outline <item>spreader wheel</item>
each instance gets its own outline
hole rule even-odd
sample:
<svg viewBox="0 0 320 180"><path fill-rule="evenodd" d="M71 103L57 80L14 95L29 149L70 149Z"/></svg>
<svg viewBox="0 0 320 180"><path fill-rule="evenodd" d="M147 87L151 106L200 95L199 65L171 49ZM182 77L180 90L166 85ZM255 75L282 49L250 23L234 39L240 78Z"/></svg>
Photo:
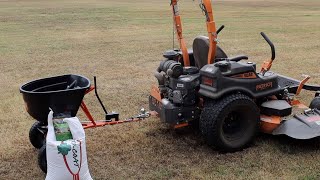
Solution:
<svg viewBox="0 0 320 180"><path fill-rule="evenodd" d="M46 144L44 143L42 147L39 149L38 156L38 164L41 170L45 173L47 173L47 165L46 150Z"/></svg>
<svg viewBox="0 0 320 180"><path fill-rule="evenodd" d="M34 147L38 149L42 147L44 143L47 130L41 122L37 121L31 126L31 127L29 131L29 139L31 143Z"/></svg>
<svg viewBox="0 0 320 180"><path fill-rule="evenodd" d="M249 145L253 140L255 136L259 126L259 110L257 106L253 100L247 96L243 94L237 93L239 94L232 94L224 97L218 100L214 100L206 99L204 103L204 107L201 114L200 123L200 129L205 139L209 145L214 147L221 151L226 152L232 152L236 151L241 150Z"/></svg>

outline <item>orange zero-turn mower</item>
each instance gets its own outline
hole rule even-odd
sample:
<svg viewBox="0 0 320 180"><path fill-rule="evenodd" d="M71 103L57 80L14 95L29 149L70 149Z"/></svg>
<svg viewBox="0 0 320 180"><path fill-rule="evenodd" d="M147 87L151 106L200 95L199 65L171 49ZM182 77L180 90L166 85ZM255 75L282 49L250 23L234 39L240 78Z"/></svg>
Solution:
<svg viewBox="0 0 320 180"><path fill-rule="evenodd" d="M137 122L149 117L151 114L143 109L142 108L140 114L131 117L124 120L119 120L119 114L114 112L108 113L99 96L97 90L96 77L94 77L94 86L91 86L88 78L80 75L68 74L70 75L65 75L46 78L36 80L26 83L20 87L20 92L22 93L27 112L37 121L31 126L29 133L29 139L32 145L39 150L38 163L41 169L45 172L47 171L46 154L46 146L45 142L47 131L47 119L50 109L54 112L53 117L75 117L80 107L88 118L88 121L81 121L82 125L84 129L131 122ZM95 120L83 100L84 96L94 90L97 98L105 113L105 120Z"/></svg>
<svg viewBox="0 0 320 180"><path fill-rule="evenodd" d="M263 64L261 70L257 71L256 64L248 61L248 57L244 55L229 58L217 45L217 35L220 30L216 31L214 18L210 0L200 0L200 7L206 16L206 24L209 37L199 36L194 39L192 50L187 50L182 35L181 19L177 12L177 1L172 0L173 16L181 50L166 51L164 55L165 60L161 62L155 73L159 85L152 87L149 102L149 109L157 112L161 120L172 125L177 129L195 123L199 123L199 127L208 144L215 147L219 150L229 152L240 150L250 145L259 129L263 132L275 135L283 134L296 139L310 139L320 136L320 86L304 84L309 80L309 76L301 81L290 78L270 71L275 55L275 49L273 44L265 34L260 33L271 47L272 57ZM303 89L316 92L314 98L308 107L295 98Z"/></svg>

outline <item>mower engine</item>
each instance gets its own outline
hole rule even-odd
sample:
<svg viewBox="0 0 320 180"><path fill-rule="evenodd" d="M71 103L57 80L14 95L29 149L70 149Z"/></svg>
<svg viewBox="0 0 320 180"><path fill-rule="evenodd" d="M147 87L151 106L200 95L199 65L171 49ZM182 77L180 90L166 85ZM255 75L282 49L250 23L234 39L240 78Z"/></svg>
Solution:
<svg viewBox="0 0 320 180"><path fill-rule="evenodd" d="M200 86L199 69L195 67L182 67L182 65L172 60L166 60L161 62L155 74L159 84L159 88L161 99L155 97L151 94L149 101L150 110L156 111L160 115L160 119L165 122L171 124L178 125L176 124L188 123L188 122L199 118L200 112L198 106L199 100L198 91Z"/></svg>

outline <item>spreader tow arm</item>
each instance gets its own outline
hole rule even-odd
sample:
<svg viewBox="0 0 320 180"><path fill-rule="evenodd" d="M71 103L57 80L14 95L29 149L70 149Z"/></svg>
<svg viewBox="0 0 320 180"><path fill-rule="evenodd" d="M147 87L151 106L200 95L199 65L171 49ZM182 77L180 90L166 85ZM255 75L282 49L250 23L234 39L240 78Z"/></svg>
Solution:
<svg viewBox="0 0 320 180"><path fill-rule="evenodd" d="M206 17L206 23L209 40L209 41L208 64L212 64L214 62L216 51L216 44L218 43L217 34L222 30L224 26L222 26L217 32L214 19L211 1L209 0L200 0L200 4L199 5L201 9L204 13ZM189 56L185 41L182 34L182 26L181 17L179 13L178 2L178 0L171 0L171 4L172 8L174 25L175 26L177 38L179 42L180 48L181 49L184 63L184 66L190 66Z"/></svg>

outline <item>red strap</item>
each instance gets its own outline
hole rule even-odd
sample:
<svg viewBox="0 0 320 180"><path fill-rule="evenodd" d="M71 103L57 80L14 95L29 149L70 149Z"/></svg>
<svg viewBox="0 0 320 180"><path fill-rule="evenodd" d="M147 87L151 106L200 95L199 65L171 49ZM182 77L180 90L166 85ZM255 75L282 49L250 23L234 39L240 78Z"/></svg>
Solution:
<svg viewBox="0 0 320 180"><path fill-rule="evenodd" d="M80 144L79 143L80 147L80 166L76 174L73 173L70 168L66 159L66 157L67 156L63 155L64 162L67 168L71 175L72 173L73 177L73 180L79 180L80 176L79 178L79 173L82 166L82 150L81 141L77 140ZM63 144L63 141L62 142Z"/></svg>

